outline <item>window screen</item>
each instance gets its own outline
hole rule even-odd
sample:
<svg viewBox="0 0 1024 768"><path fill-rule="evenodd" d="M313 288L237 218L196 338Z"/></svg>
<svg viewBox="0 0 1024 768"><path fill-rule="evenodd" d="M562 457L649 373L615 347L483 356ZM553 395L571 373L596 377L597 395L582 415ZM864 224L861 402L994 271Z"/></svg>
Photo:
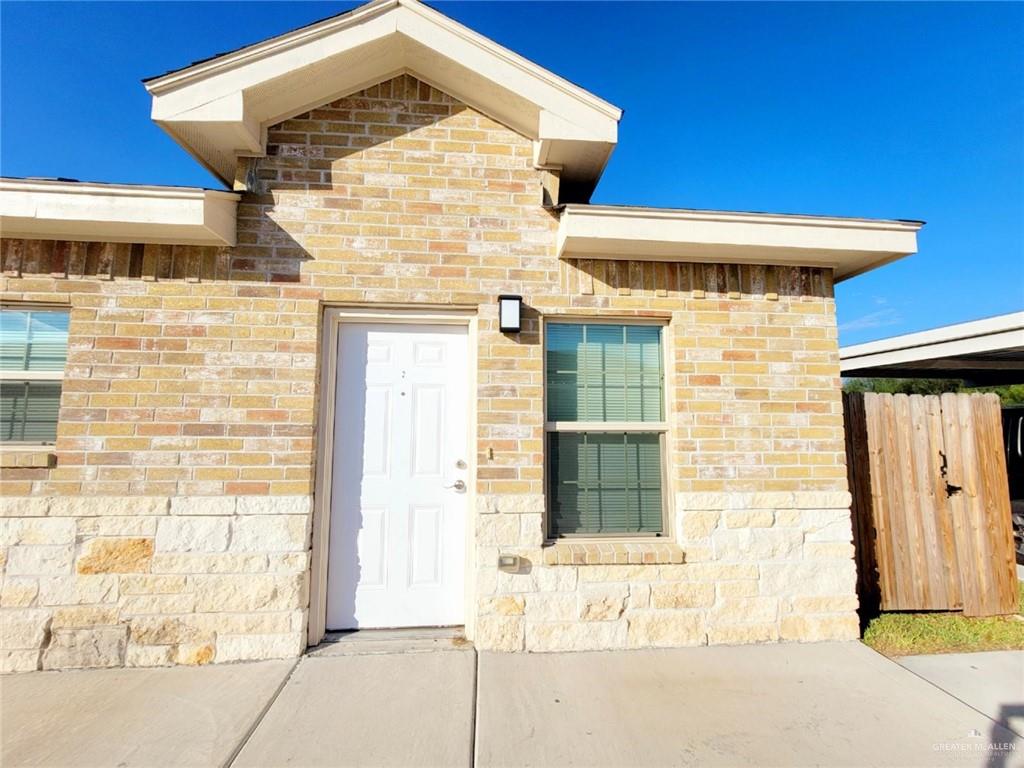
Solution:
<svg viewBox="0 0 1024 768"><path fill-rule="evenodd" d="M547 457L550 533L554 536L618 534L659 534L664 530L662 473L664 421L662 330L661 325L549 323L546 334Z"/></svg>
<svg viewBox="0 0 1024 768"><path fill-rule="evenodd" d="M13 442L50 443L55 442L63 373L67 355L68 315L67 311L0 307L0 439Z"/></svg>

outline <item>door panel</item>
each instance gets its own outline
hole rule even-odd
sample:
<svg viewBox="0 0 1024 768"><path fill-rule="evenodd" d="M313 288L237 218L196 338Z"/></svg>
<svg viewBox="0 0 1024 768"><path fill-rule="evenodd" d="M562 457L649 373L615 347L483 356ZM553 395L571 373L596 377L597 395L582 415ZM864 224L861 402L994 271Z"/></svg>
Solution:
<svg viewBox="0 0 1024 768"><path fill-rule="evenodd" d="M339 336L327 606L328 629L446 625L463 623L466 492L455 487L456 480L467 481L467 333L464 327L385 324L343 324Z"/></svg>

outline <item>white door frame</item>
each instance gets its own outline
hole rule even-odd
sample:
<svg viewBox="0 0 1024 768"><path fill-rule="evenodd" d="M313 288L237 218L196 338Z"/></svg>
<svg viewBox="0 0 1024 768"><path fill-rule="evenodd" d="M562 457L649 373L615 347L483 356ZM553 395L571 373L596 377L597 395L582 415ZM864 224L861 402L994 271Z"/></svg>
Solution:
<svg viewBox="0 0 1024 768"><path fill-rule="evenodd" d="M473 537L475 514L477 439L477 317L475 308L424 308L414 309L351 307L324 307L321 337L321 369L317 425L315 486L313 506L309 615L307 629L308 646L320 644L326 632L328 550L330 538L330 522L338 352L338 337L341 323L380 323L442 325L461 325L468 327L467 386L468 397L467 434L468 455L465 566L466 631L471 640L475 612L472 597L475 593L475 577Z"/></svg>

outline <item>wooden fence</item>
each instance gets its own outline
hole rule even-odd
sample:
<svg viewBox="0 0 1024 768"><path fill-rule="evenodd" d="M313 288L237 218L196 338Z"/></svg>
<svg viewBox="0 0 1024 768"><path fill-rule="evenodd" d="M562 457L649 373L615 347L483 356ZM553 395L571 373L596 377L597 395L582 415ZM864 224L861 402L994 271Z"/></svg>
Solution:
<svg viewBox="0 0 1024 768"><path fill-rule="evenodd" d="M999 399L995 394L948 394L934 396L845 393L846 447L861 605L865 610L962 610L967 617L1006 614L1017 611L1017 583Z"/></svg>

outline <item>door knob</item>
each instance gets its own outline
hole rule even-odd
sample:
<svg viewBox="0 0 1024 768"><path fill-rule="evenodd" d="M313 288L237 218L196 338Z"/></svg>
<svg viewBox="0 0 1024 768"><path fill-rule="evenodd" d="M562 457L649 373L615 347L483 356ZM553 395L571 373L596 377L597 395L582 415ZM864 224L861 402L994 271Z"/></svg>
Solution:
<svg viewBox="0 0 1024 768"><path fill-rule="evenodd" d="M464 492L466 489L466 485L463 480L459 479L452 484L443 486L446 488L454 488L458 492Z"/></svg>

